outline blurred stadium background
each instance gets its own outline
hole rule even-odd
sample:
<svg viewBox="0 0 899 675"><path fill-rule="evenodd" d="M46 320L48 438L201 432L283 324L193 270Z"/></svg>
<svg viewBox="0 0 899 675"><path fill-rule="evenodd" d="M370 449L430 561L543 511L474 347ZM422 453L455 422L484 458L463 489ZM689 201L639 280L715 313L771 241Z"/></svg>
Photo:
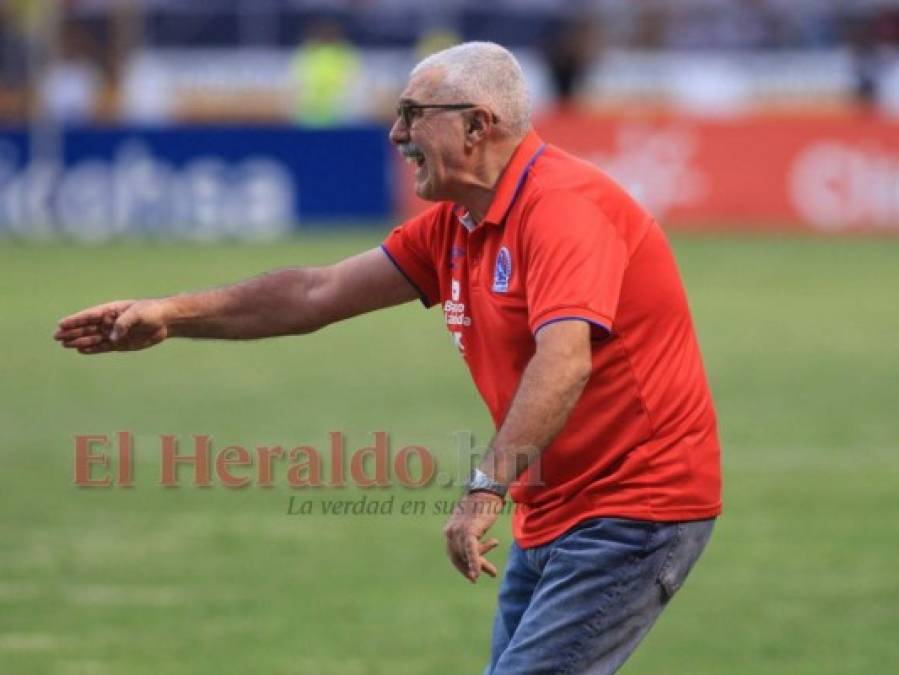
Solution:
<svg viewBox="0 0 899 675"><path fill-rule="evenodd" d="M330 430L344 430L349 450L371 444L373 431L388 430L392 449L420 443L454 469L453 432L469 429L486 442L491 423L437 318L404 306L299 339L247 344L170 344L148 354L87 359L59 350L49 338L57 318L94 302L220 284L281 265L324 263L377 244L389 226L421 207L385 134L409 69L425 53L462 40L489 38L514 49L530 80L538 130L547 139L599 164L642 199L669 231L684 274L718 407L725 452L725 515L697 573L623 673L884 674L899 669L899 558L899 349L899 3L886 0L663 0L527 1L295 0L4 0L0 8L0 360L0 446L5 472L0 513L0 674L267 673L478 673L485 658L496 583L467 586L444 559L440 516L286 516L289 488L159 488L159 434L211 434L214 445L310 444L325 450ZM73 435L133 432L138 465L133 489L78 489L72 485ZM377 498L452 499L455 490L433 486L421 491L375 490ZM306 491L315 501L374 494L348 489Z"/></svg>

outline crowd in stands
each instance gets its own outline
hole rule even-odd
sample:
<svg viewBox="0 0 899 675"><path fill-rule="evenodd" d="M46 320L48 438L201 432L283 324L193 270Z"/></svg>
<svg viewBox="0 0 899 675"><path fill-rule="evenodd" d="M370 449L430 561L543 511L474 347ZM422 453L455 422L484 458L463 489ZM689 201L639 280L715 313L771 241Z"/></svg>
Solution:
<svg viewBox="0 0 899 675"><path fill-rule="evenodd" d="M594 0L587 2L559 0L443 0L437 4L408 0L207 0L201 3L159 0L123 3L112 0L8 0L0 6L0 121L21 121L40 113L70 120L110 120L149 117L157 109L170 116L188 108L172 102L185 53L229 54L258 70L243 79L264 81L249 101L239 75L235 75L235 101L228 100L226 81L212 97L238 117L266 117L281 109L285 117L315 124L389 114L390 100L414 59L430 48L455 41L481 39L501 42L536 63L538 100L594 100L640 89L643 84L621 83L602 71L602 64L619 63L622 54L637 55L625 62L637 69L644 57L658 63L693 64L697 55L736 58L758 55L827 54L835 74L822 89L856 102L877 103L886 88L899 87L899 0ZM222 75L211 75L200 59L184 89L196 93L204 76L213 81L235 71L231 60ZM650 89L668 76L664 67L654 65L640 75ZM206 98L194 96L191 110L215 110ZM791 87L779 80L773 87Z"/></svg>

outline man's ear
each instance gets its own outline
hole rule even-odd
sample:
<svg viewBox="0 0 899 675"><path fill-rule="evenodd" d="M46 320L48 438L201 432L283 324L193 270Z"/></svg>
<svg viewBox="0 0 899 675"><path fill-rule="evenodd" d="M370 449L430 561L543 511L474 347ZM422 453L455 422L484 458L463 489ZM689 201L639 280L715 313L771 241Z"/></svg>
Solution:
<svg viewBox="0 0 899 675"><path fill-rule="evenodd" d="M492 125L492 115L486 110L478 108L470 112L466 120L466 136L469 143L473 144L483 140L489 131Z"/></svg>

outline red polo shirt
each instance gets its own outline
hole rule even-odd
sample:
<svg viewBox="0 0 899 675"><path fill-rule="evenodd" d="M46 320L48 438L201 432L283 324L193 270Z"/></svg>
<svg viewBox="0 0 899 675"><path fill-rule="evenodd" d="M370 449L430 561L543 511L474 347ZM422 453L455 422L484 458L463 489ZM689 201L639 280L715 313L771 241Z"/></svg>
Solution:
<svg viewBox="0 0 899 675"><path fill-rule="evenodd" d="M382 249L419 291L426 306L441 303L447 325L496 424L500 426L535 347L535 333L552 321L581 319L593 325L592 375L561 432L511 490L516 507L512 529L522 548L545 544L588 517L610 516L657 521L695 520L716 516L721 509L719 451L715 414L685 295L671 250L661 229L641 207L599 169L541 141L532 131L516 150L499 181L495 197L484 220L476 226L459 207L442 202L391 231Z"/></svg>

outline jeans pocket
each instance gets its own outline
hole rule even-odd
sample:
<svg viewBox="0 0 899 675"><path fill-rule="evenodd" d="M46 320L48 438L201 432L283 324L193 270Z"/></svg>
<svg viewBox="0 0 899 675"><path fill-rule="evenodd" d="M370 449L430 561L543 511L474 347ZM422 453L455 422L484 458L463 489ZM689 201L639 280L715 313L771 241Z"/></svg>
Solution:
<svg viewBox="0 0 899 675"><path fill-rule="evenodd" d="M716 520L709 520L679 523L676 530L665 560L658 575L657 582L660 586L666 602L674 596L683 584L692 568L704 549L710 537Z"/></svg>

